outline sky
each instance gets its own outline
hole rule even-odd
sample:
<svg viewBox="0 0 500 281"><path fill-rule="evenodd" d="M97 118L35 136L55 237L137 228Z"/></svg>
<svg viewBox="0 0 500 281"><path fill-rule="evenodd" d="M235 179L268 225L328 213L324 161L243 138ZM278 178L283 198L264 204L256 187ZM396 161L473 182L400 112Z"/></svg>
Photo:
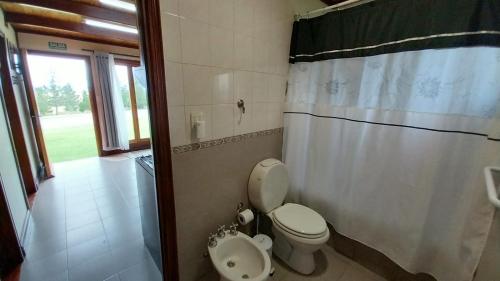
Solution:
<svg viewBox="0 0 500 281"><path fill-rule="evenodd" d="M85 61L81 59L69 58L62 58L39 55L28 55L28 62L32 81L34 88L40 87L44 85L48 85L52 74L53 73L57 84L63 85L67 83L71 85L78 95L81 95L83 91L87 91L87 77Z"/></svg>
<svg viewBox="0 0 500 281"><path fill-rule="evenodd" d="M87 75L85 61L82 59L57 57L38 55L28 55L28 63L33 86L35 88L47 85L53 73L56 83L62 86L69 83L76 92L76 94L81 96L84 91L88 91L87 82ZM128 77L127 68L124 66L116 66L116 72L118 77L119 83L128 86Z"/></svg>

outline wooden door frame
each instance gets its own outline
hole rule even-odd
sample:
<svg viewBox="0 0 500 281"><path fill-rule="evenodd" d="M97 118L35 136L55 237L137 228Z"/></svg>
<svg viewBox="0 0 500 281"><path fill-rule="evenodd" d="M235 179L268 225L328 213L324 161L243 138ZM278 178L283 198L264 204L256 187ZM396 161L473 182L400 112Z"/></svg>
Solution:
<svg viewBox="0 0 500 281"><path fill-rule="evenodd" d="M21 263L24 261L24 254L19 239L18 239L5 193L1 176L0 177L0 237L2 237L0 240L0 261L0 277L4 278Z"/></svg>
<svg viewBox="0 0 500 281"><path fill-rule="evenodd" d="M34 91L27 59L28 51L25 49L21 49L21 60L24 76L25 85L30 112L31 121L33 125L35 138L39 154L39 157L43 164L44 174L45 179L53 177L52 171L49 160L41 125L39 113Z"/></svg>
<svg viewBox="0 0 500 281"><path fill-rule="evenodd" d="M148 101L150 113L152 148L155 166L155 184L157 196L163 271L163 281L179 281L176 223L171 151L168 116L167 92L166 88L162 41L160 5L158 0L137 0L138 22L141 39L141 56L145 66L148 88ZM2 201L3 189L0 189L0 219L11 215L8 208L3 208ZM21 260L11 260L14 264L22 261L22 250L18 240L17 243L10 244L11 250L20 254ZM2 231L16 231L11 220L11 225L2 226ZM95 98L93 83L89 87L89 97L91 89ZM91 72L89 73L89 84L92 80ZM100 135L100 132L96 132L96 137ZM93 124L99 124L95 119ZM102 141L98 138L98 144Z"/></svg>
<svg viewBox="0 0 500 281"><path fill-rule="evenodd" d="M0 73L2 76L2 86L6 110L9 121L16 153L26 194L31 195L37 191L38 187L34 176L36 175L32 170L29 157L27 145L26 143L21 120L14 91L13 82L11 74L11 68L9 58L9 49L8 42L3 35L0 38Z"/></svg>
<svg viewBox="0 0 500 281"><path fill-rule="evenodd" d="M25 72L27 76L29 75L28 79L30 84L27 92L29 96L28 99L35 104L33 108L34 112L33 119L38 120L36 123L35 120L32 124L39 123L39 112L36 103L35 93L33 87L27 59L28 54L38 55L50 57L60 58L79 59L85 62L87 77L87 85L89 96L92 117L98 155L100 157L105 155L102 146L102 139L97 106L91 63L90 56L86 55L62 53L36 50L23 50L23 63L26 68ZM41 153L45 153L46 157L41 157L45 167L49 167L47 176L49 177L53 176L50 166L50 161L43 136L43 133L40 125L39 130L35 130L35 136L37 140L37 144Z"/></svg>
<svg viewBox="0 0 500 281"><path fill-rule="evenodd" d="M137 0L138 25L140 32L141 56L145 66L149 98L148 98L150 114L152 147L155 169L155 182L157 197L163 268L163 281L179 281L176 223L171 150L168 114L167 92L165 79L164 58L162 42L160 0Z"/></svg>

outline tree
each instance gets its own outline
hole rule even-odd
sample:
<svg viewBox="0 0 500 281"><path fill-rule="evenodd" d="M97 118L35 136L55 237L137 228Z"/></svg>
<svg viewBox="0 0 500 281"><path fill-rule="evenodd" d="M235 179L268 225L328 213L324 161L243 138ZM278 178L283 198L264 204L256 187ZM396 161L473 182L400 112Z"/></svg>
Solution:
<svg viewBox="0 0 500 281"><path fill-rule="evenodd" d="M61 89L60 87L62 105L64 106L66 111L73 112L77 111L79 106L79 97L73 89L70 84L65 84Z"/></svg>
<svg viewBox="0 0 500 281"><path fill-rule="evenodd" d="M130 95L128 87L124 85L121 85L120 88L120 95L121 95L124 108L129 109L131 108Z"/></svg>
<svg viewBox="0 0 500 281"><path fill-rule="evenodd" d="M43 115L47 115L52 112L49 103L49 94L46 87L38 87L35 89L36 95L36 99L39 113L43 116Z"/></svg>
<svg viewBox="0 0 500 281"><path fill-rule="evenodd" d="M64 106L67 111L74 111L78 110L79 104L79 97L73 89L70 84L66 84L62 87L56 83L54 73L51 73L51 77L48 84L41 87L37 87L35 90L37 94L37 100L40 111L43 115L43 112L47 113L51 112L53 107L55 110L55 114L58 115L60 107Z"/></svg>
<svg viewBox="0 0 500 281"><path fill-rule="evenodd" d="M135 89L136 93L136 98L137 108L140 109L146 109L148 108L147 99L147 94L145 88L141 86L136 85Z"/></svg>
<svg viewBox="0 0 500 281"><path fill-rule="evenodd" d="M79 104L79 111L81 112L85 112L90 110L90 106L89 93L88 95L87 91L84 91L82 95L82 98Z"/></svg>

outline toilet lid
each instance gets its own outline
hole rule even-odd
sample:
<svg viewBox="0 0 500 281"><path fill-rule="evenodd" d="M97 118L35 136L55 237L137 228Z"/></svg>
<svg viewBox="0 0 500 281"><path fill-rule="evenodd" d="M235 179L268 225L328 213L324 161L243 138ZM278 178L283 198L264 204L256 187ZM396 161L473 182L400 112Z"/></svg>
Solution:
<svg viewBox="0 0 500 281"><path fill-rule="evenodd" d="M298 204L288 203L277 209L272 213L275 219L279 224L279 225L284 227L288 230L298 234L301 236L317 236L323 234L327 230L327 226L325 221L322 216L313 210L307 207Z"/></svg>

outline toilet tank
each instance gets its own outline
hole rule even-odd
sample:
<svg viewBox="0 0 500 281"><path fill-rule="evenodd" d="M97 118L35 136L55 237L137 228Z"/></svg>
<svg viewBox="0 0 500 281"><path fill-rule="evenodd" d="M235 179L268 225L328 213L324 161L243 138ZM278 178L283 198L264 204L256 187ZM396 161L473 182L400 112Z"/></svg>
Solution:
<svg viewBox="0 0 500 281"><path fill-rule="evenodd" d="M263 212L268 213L282 204L287 194L289 185L288 174L286 167L280 160L270 158L272 159L267 159L260 162L255 166L250 176L248 187L249 199L254 207Z"/></svg>

